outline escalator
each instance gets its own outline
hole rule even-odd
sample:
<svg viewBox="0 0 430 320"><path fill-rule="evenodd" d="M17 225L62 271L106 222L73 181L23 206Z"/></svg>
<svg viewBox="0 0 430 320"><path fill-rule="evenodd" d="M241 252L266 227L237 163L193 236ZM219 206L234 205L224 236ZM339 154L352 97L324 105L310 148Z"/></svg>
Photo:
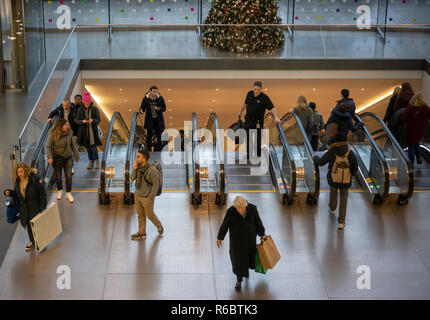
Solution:
<svg viewBox="0 0 430 320"><path fill-rule="evenodd" d="M276 123L271 113L267 114L265 118L265 128L269 128L269 157L270 169L273 185L279 193L282 204L291 205L296 197L305 195L307 204L313 205L317 203L320 190L320 178L319 167L314 164L313 157L314 153L309 140L300 121L295 114L290 112L286 114L280 119L282 123Z"/></svg>
<svg viewBox="0 0 430 320"><path fill-rule="evenodd" d="M184 146L185 152L187 179L188 188L190 195L190 201L192 205L197 206L206 201L211 204L221 205L225 204L227 196L226 179L225 175L223 146L219 132L219 124L218 119L215 113L211 113L210 117L204 130L200 130L197 125L197 118L195 113L192 113L192 121L191 132L188 134L193 138L188 143L186 140Z"/></svg>
<svg viewBox="0 0 430 320"><path fill-rule="evenodd" d="M105 146L101 162L100 182L99 193L99 203L105 205L110 204L113 197L117 194L121 194L124 192L125 180L125 169L127 149L130 138L130 131L123 118L119 112L115 112L112 116L106 139Z"/></svg>
<svg viewBox="0 0 430 320"><path fill-rule="evenodd" d="M370 154L370 168L369 172L373 181L375 187L378 191L383 200L390 197L397 197L397 204L406 205L413 194L414 186L414 175L412 166L405 153L383 121L380 117L373 113L366 112L356 116L358 121L362 121L364 128L363 132L366 134L366 138L374 148L374 152Z"/></svg>
<svg viewBox="0 0 430 320"><path fill-rule="evenodd" d="M416 164L414 170L415 185L415 189L421 191L430 190L430 127L428 125L426 134L420 146L420 151L422 160L422 164Z"/></svg>
<svg viewBox="0 0 430 320"><path fill-rule="evenodd" d="M186 166L184 162L184 153L180 149L180 141L179 144L174 146L178 148L164 154L165 158L162 156L162 152L150 152L150 157L148 161L151 163L156 161L162 164L163 184L163 192L177 192L187 190L186 177ZM130 180L130 178L133 168L133 164L136 158L137 153L140 149L147 148L146 143L146 137L143 124L142 115L137 112L133 114L130 130L130 138L128 142L125 159L124 184L124 204L133 204L134 202L135 183ZM170 157L176 152L176 156ZM163 136L168 133L166 131Z"/></svg>

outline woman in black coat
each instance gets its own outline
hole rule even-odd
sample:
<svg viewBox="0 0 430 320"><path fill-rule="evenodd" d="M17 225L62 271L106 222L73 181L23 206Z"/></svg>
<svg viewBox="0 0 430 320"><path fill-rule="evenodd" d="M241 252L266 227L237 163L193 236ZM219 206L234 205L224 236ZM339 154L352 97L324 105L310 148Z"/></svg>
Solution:
<svg viewBox="0 0 430 320"><path fill-rule="evenodd" d="M98 125L101 120L99 111L97 107L92 103L91 96L88 91L83 94L83 106L78 110L75 122L79 127L78 129L77 144L86 148L88 153L89 161L88 170L93 169L94 161L96 161L96 169L100 168L99 167L99 160L97 146L103 145L99 136L98 129Z"/></svg>
<svg viewBox="0 0 430 320"><path fill-rule="evenodd" d="M26 251L30 251L34 246L34 239L30 225L30 221L37 215L45 209L47 205L47 196L43 180L37 176L27 164L23 163L19 163L14 170L14 175L16 179L15 186L15 190L8 189L3 193L7 196L16 197L19 199L19 207L20 221L22 226L27 229L30 241L26 247Z"/></svg>
<svg viewBox="0 0 430 320"><path fill-rule="evenodd" d="M256 247L256 236L259 235L262 240L265 236L265 229L259 216L258 211L256 206L247 202L243 197L237 196L234 201L233 205L227 211L218 233L217 240L217 245L219 248L227 232L230 231L230 256L233 269L233 273L237 276L237 282L235 287L236 291L240 291L243 277L249 278L249 269L255 269Z"/></svg>

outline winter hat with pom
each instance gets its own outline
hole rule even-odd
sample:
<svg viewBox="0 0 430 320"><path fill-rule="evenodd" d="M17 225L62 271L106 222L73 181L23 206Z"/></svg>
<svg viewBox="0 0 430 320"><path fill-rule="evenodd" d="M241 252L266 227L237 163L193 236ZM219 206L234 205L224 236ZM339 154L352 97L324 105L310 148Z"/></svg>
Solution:
<svg viewBox="0 0 430 320"><path fill-rule="evenodd" d="M90 103L92 102L91 95L88 91L87 91L83 93L83 97L82 99L83 103Z"/></svg>

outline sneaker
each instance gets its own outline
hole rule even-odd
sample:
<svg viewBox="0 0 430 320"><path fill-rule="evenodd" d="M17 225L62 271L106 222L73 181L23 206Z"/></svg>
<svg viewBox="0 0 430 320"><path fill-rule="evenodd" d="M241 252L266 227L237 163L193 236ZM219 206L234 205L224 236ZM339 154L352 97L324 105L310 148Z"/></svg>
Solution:
<svg viewBox="0 0 430 320"><path fill-rule="evenodd" d="M72 175L75 173L74 168L72 168Z"/></svg>
<svg viewBox="0 0 430 320"><path fill-rule="evenodd" d="M93 169L94 163L95 162L91 160L90 159L89 164L87 168L89 170Z"/></svg>
<svg viewBox="0 0 430 320"><path fill-rule="evenodd" d="M29 242L25 248L26 253L27 252L31 250L32 250L34 245L33 246L33 242Z"/></svg>
<svg viewBox="0 0 430 320"><path fill-rule="evenodd" d="M142 234L138 232L139 233L136 233L132 235L131 236L131 240L142 240L146 238L146 233L144 234Z"/></svg>
<svg viewBox="0 0 430 320"><path fill-rule="evenodd" d="M329 206L328 210L330 214L331 215L335 215L336 213L336 211L335 210L331 210Z"/></svg>
<svg viewBox="0 0 430 320"><path fill-rule="evenodd" d="M59 190L57 193L57 198L56 196L57 200L61 200L62 198L62 190Z"/></svg>
<svg viewBox="0 0 430 320"><path fill-rule="evenodd" d="M157 228L158 231L160 235L162 235L164 231L164 229L162 225L161 224L160 228Z"/></svg>
<svg viewBox="0 0 430 320"><path fill-rule="evenodd" d="M69 192L67 192L66 195L66 199L71 203L75 202L74 201L74 199L71 193Z"/></svg>
<svg viewBox="0 0 430 320"><path fill-rule="evenodd" d="M100 165L99 164L99 160L96 160L95 169L99 169Z"/></svg>
<svg viewBox="0 0 430 320"><path fill-rule="evenodd" d="M241 290L241 282L236 282L235 289L236 292L240 292Z"/></svg>
<svg viewBox="0 0 430 320"><path fill-rule="evenodd" d="M343 230L345 228L345 224L343 223L339 223L338 225L338 229L341 230Z"/></svg>

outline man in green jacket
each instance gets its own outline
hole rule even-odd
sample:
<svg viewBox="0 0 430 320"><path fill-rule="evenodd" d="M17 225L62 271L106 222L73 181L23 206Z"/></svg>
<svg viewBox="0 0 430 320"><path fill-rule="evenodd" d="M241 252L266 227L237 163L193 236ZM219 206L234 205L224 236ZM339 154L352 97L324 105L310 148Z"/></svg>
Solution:
<svg viewBox="0 0 430 320"><path fill-rule="evenodd" d="M136 190L134 194L135 201L138 217L139 231L131 236L131 240L140 240L146 238L146 217L156 226L160 236L164 231L163 226L154 212L154 200L159 188L159 178L157 169L148 163L148 160L150 156L149 152L145 150L139 150L135 161L133 165L133 171L131 177L132 181L136 180Z"/></svg>

